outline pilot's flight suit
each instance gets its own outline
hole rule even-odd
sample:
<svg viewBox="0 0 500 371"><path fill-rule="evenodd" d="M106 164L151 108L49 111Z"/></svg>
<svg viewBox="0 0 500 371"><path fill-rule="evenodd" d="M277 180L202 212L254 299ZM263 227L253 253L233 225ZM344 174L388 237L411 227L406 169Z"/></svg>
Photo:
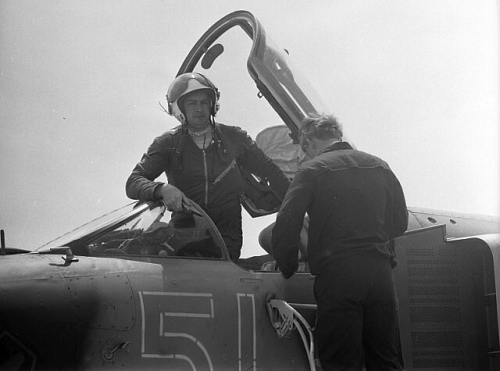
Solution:
<svg viewBox="0 0 500 371"><path fill-rule="evenodd" d="M143 200L155 200L155 189L164 183L153 181L165 171L169 183L180 189L185 195L200 205L214 221L226 243L230 255L233 261L238 261L242 244L242 230L240 196L243 189L243 183L238 166L264 179L268 180L272 189L279 198L283 199L290 182L279 168L259 149L254 141L240 128L216 123L212 133L212 141L205 150L198 147L184 128L180 126L173 130L165 133L155 139L133 171L127 181L126 191L129 198Z"/></svg>
<svg viewBox="0 0 500 371"><path fill-rule="evenodd" d="M372 155L353 149L347 142L337 142L327 148L322 154L304 163L298 170L280 209L272 236L273 255L286 278L297 270L297 246L305 212L309 214L308 260L311 272L316 276L314 291L319 306L315 336L322 365L325 370L361 370L366 365L366 370L401 370L398 354L397 300L391 269L396 264L394 252L390 241L404 233L407 227L408 217L404 195L400 183L384 161Z"/></svg>

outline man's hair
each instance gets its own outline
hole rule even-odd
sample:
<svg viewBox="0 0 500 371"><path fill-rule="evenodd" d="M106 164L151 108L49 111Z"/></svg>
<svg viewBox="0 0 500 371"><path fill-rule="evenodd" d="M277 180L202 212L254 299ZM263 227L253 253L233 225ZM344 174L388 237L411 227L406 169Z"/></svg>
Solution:
<svg viewBox="0 0 500 371"><path fill-rule="evenodd" d="M343 135L342 125L338 121L333 115L329 114L330 115L324 114L319 116L307 117L304 118L301 123L301 127L299 133L299 139L303 136L307 138L315 138L323 140L332 139L336 139L341 140Z"/></svg>

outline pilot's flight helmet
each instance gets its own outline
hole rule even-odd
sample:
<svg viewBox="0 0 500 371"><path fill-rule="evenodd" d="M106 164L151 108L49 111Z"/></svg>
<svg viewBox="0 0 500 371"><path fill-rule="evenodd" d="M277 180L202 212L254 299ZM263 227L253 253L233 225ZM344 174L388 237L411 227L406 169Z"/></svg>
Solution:
<svg viewBox="0 0 500 371"><path fill-rule="evenodd" d="M168 113L178 119L183 125L185 122L185 116L181 109L182 105L182 99L189 93L199 90L205 90L209 93L212 104L211 111L211 115L215 116L219 109L219 100L220 94L217 88L210 80L200 73L194 72L189 72L177 76L170 86L167 93Z"/></svg>

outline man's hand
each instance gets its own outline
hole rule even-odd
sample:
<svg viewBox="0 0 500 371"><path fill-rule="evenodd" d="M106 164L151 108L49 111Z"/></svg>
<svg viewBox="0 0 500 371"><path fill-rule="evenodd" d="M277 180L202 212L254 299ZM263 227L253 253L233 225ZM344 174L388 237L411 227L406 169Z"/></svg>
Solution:
<svg viewBox="0 0 500 371"><path fill-rule="evenodd" d="M286 274L282 272L283 277L286 279L288 279L292 277L293 276L295 272L287 272Z"/></svg>
<svg viewBox="0 0 500 371"><path fill-rule="evenodd" d="M160 189L160 193L164 204L169 211L182 211L182 200L187 198L177 187L169 184L163 184Z"/></svg>

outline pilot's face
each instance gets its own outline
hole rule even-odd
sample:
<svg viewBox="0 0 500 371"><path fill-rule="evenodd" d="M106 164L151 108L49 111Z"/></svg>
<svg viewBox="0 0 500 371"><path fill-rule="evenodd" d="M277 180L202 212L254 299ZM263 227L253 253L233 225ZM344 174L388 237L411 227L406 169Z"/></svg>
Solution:
<svg viewBox="0 0 500 371"><path fill-rule="evenodd" d="M210 122L210 118L211 102L209 94L206 92L200 91L196 91L187 95L183 102L183 108L186 119L187 124L190 130L195 131L200 131L205 129Z"/></svg>

